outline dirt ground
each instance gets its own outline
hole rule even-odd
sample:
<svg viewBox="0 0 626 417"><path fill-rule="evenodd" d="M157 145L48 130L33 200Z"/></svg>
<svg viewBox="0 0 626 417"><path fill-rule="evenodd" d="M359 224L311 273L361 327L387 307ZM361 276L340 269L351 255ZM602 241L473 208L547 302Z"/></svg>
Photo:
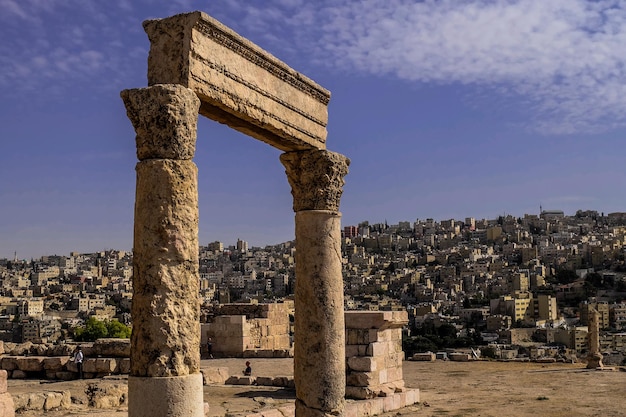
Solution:
<svg viewBox="0 0 626 417"><path fill-rule="evenodd" d="M404 362L404 375L406 386L420 389L420 403L385 415L384 417L400 416L497 417L509 416L522 417L607 417L626 416L626 373L619 370L587 371L582 364L547 364L491 362L437 362ZM210 404L210 417L241 414L246 411L252 412L267 408L274 408L281 404L294 401L295 391L278 388L250 386L212 386L204 386L205 400ZM76 399L84 398L84 389L89 380L49 383L30 381L9 380L9 393L34 392L38 390L70 390ZM293 376L293 361L289 359L251 359L254 374L258 376ZM84 405L75 404L71 410L45 413L50 417L124 417L128 414L126 408L102 410L86 409ZM228 367L230 375L240 374L246 360L238 359L215 359L202 361L202 367L215 366ZM41 412L20 414L25 417L41 416Z"/></svg>

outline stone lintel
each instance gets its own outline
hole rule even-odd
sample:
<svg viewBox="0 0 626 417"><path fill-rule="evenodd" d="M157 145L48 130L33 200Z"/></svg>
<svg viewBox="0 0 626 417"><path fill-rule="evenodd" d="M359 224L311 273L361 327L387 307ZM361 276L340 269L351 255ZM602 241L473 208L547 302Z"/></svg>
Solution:
<svg viewBox="0 0 626 417"><path fill-rule="evenodd" d="M408 313L405 311L345 311L345 323L347 329L381 329L400 328L408 324Z"/></svg>
<svg viewBox="0 0 626 417"><path fill-rule="evenodd" d="M148 84L180 84L193 90L201 100L200 114L224 124L284 151L326 148L327 125L328 117L327 107L330 97L330 92L203 12L197 11L161 19L144 21L144 28L151 42L148 64Z"/></svg>

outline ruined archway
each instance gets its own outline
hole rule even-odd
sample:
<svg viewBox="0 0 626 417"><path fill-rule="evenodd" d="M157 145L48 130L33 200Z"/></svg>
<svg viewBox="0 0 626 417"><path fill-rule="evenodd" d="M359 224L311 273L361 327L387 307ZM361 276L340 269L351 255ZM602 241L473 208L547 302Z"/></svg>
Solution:
<svg viewBox="0 0 626 417"><path fill-rule="evenodd" d="M345 337L341 267L339 202L349 161L346 157L326 150L327 105L330 97L329 92L204 13L195 12L143 23L151 44L148 62L148 87L122 91L122 97L135 130L138 156L134 236L134 267L133 326L129 388L129 416L203 416L202 379L199 372L198 227L197 167L192 160L195 151L197 116L201 114L284 151L280 158L285 167L294 200L296 248L296 332L294 358L297 416L342 416L345 409Z"/></svg>

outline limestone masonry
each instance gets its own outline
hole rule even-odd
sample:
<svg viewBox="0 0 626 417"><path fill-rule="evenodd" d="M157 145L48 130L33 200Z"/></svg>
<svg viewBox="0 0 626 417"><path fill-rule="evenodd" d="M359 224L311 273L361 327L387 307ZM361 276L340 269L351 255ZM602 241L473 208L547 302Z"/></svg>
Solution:
<svg viewBox="0 0 626 417"><path fill-rule="evenodd" d="M327 107L331 93L303 75L296 72L270 54L202 12L194 12L163 19L145 21L144 26L151 42L148 64L148 85L163 84L179 84L193 90L201 100L200 114L222 123L284 151L300 150L314 148L324 149L327 135L326 128L328 118Z"/></svg>

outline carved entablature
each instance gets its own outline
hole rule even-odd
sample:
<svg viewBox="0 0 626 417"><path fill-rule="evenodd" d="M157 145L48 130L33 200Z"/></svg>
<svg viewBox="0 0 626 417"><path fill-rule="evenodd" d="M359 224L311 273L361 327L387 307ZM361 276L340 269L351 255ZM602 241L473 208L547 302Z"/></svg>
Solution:
<svg viewBox="0 0 626 417"><path fill-rule="evenodd" d="M293 151L311 149L325 149L328 116L327 107L330 97L330 92L206 14L202 12L194 12L161 19L144 21L144 28L151 42L148 64L148 84L180 84L194 90L201 101L200 114L222 123L284 151Z"/></svg>
<svg viewBox="0 0 626 417"><path fill-rule="evenodd" d="M294 212L306 210L325 210L338 212L340 200L345 182L344 178L348 171L350 160L346 157L340 154L324 150L311 150L285 153L280 156L281 163L285 166L288 179L292 189Z"/></svg>

